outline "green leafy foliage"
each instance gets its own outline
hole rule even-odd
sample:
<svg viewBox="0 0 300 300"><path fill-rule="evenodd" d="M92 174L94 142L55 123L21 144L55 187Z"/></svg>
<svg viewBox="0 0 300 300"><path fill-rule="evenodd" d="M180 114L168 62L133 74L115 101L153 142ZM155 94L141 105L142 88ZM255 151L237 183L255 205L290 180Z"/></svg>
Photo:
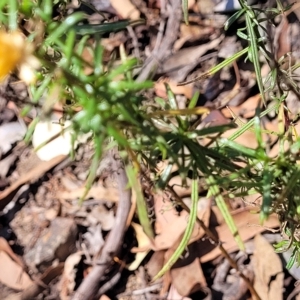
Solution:
<svg viewBox="0 0 300 300"><path fill-rule="evenodd" d="M232 184L221 178L216 178L218 186L231 191L235 197L258 192L262 198L260 210L261 223L272 213L277 213L283 225L282 233L286 236L285 240L274 247L282 252L292 247L293 253L287 267L289 268L295 263L300 264L298 231L299 223L299 198L298 193L300 186L299 161L299 137L292 125L299 120L298 115L294 117L294 121L290 120L289 113L285 102L289 91L293 91L296 95L300 94L299 89L292 77L292 72L300 65L290 65L288 72L281 68L281 61L291 54L288 53L277 61L266 45L271 42L267 33L267 23L279 15L290 9L293 5L283 6L280 1L276 0L277 8L262 9L248 5L246 0L239 0L241 9L230 17L224 25L226 30L241 18L245 19L246 27L237 31L239 37L248 41L249 46L203 74L190 81L181 83L183 84L207 78L242 55L247 53L247 59L252 62L255 70L257 83L263 103L270 99L276 102L276 105L256 114L254 118L241 127L228 139L220 139L216 142L219 146L219 153L226 157L224 161L242 161L246 167L239 171L235 166L227 175ZM278 141L280 148L278 155L274 158L267 157L266 146L262 140L262 131L261 118L271 111L276 111L278 119L278 132L272 132L278 136ZM233 141L247 130L255 131L258 145L257 149L249 149ZM270 72L264 81L261 74L261 56L270 65ZM286 87L283 92L279 85L284 82ZM221 207L224 217L227 212ZM227 221L228 227L232 225ZM225 167L219 170L225 171Z"/></svg>

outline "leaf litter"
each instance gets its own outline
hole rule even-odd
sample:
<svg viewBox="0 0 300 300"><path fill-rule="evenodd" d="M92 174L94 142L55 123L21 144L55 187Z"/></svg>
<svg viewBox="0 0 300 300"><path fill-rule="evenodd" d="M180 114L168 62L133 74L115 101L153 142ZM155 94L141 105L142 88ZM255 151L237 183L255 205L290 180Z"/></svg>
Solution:
<svg viewBox="0 0 300 300"><path fill-rule="evenodd" d="M67 158L70 149L58 143L55 150L64 151L56 154L50 149L44 148L46 161L28 159L28 149L32 152L32 146L24 146L21 140L25 134L24 124L20 122L19 112L11 110L10 99L14 99L18 110L22 108L22 101L28 93L25 85L16 93L15 79L12 75L1 89L0 102L1 178L6 181L0 192L1 225L0 254L0 268L8 271L0 277L0 290L1 300L14 296L18 299L31 299L38 297L71 300L79 284L95 266L95 260L107 242L109 233L115 225L117 208L120 204L120 195L117 185L110 176L110 167L104 157L98 170L97 179L81 205L79 200L83 193L85 180L92 157L92 148L88 141L78 146L74 161ZM164 82L169 83L170 88L178 98L183 97L185 106L196 91L201 93L198 102L212 110L211 114L201 120L200 127L224 124L235 119L238 128L225 132L224 137L229 136L254 115L260 100L252 70L246 62L238 61L234 67L227 67L213 77L184 86L176 86L182 81L192 79L240 49L242 43L223 33L222 26L227 17L218 5L218 15L211 10L208 15L200 1L190 4L190 27L181 24L179 18L172 20L174 29L178 28L175 39L166 28L163 38L159 39L159 26L164 16L159 14L169 9L163 1L126 1L114 0L101 7L110 17L137 19L141 15L146 17L146 24L125 34L112 34L102 42L109 54L123 43L130 54L135 51L145 62L142 68L144 77L154 66L156 83L151 96L167 99ZM169 299L243 299L249 295L243 281L223 258L217 246L212 243L198 224L194 227L191 239L182 256L160 282L151 283L151 279L155 276L175 250L186 227L188 214L175 206L170 194L163 190L151 190L150 214L156 237L152 241L144 232L134 213L136 200L133 193L131 200L133 209L127 219L124 240L120 241L120 256L111 258L118 267L109 270L98 299L141 299L145 294L150 299L160 296ZM285 299L298 278L288 275L280 258L268 241L264 238L264 234L279 226L277 217L272 215L262 226L259 222L259 215L251 212L259 195L240 200L238 209L231 208L233 218L246 245L245 253L238 252L238 248L228 228L211 198L199 198L197 216L217 234L225 248L243 268L244 272L254 283L262 299ZM284 18L274 28L279 57L298 47L299 22L290 22ZM270 144L270 157L278 154L278 145L272 131L279 125L268 116L264 119L266 130L264 140ZM186 205L190 205L191 184L184 185L173 169L171 183ZM255 133L248 130L236 140L243 145L256 148ZM296 114L299 110L293 93L287 101L290 110ZM206 9L213 8L213 1L207 0ZM97 9L98 1L90 1ZM27 126L31 122L30 118L25 120Z"/></svg>

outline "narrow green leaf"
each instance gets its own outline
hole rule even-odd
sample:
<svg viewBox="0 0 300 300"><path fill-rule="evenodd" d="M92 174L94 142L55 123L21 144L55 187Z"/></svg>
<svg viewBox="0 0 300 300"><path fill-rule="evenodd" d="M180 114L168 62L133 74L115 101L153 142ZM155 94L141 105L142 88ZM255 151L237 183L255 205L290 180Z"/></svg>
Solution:
<svg viewBox="0 0 300 300"><path fill-rule="evenodd" d="M18 26L17 17L18 19L18 5L17 0L10 0L9 2L8 9L9 27L10 30L13 31L17 30Z"/></svg>
<svg viewBox="0 0 300 300"><path fill-rule="evenodd" d="M220 192L218 185L217 185L213 176L208 176L207 181L207 183L209 187L208 193L208 197L210 196L214 196L215 198L216 203L226 223L235 239L240 250L244 252L245 248L244 244L232 217L229 211L224 199Z"/></svg>
<svg viewBox="0 0 300 300"><path fill-rule="evenodd" d="M95 151L90 168L89 173L85 186L85 190L83 194L80 198L79 203L82 203L90 190L93 183L95 179L97 171L99 164L100 159L101 159L104 136L102 135L101 137L101 135L97 137L94 137L94 149Z"/></svg>
<svg viewBox="0 0 300 300"><path fill-rule="evenodd" d="M239 137L241 135L248 130L254 125L254 119L251 120L236 131L227 139L232 141ZM272 106L265 110L259 114L259 118L261 118L266 115L270 112L278 109L280 102L273 106Z"/></svg>
<svg viewBox="0 0 300 300"><path fill-rule="evenodd" d="M24 138L24 142L27 144L29 144L29 142L30 142L34 131L37 124L40 120L40 117L35 117L37 118L34 118L32 122L30 124L27 130L26 134Z"/></svg>
<svg viewBox="0 0 300 300"><path fill-rule="evenodd" d="M242 14L244 14L245 10L243 9L240 10L235 13L224 23L224 28L226 32L232 24L237 20L239 19Z"/></svg>
<svg viewBox="0 0 300 300"><path fill-rule="evenodd" d="M162 173L158 181L157 185L161 190L165 189L165 188L168 183L168 181L171 175L172 167L173 169L173 164L171 163L167 165L167 166Z"/></svg>
<svg viewBox="0 0 300 300"><path fill-rule="evenodd" d="M113 22L100 24L76 25L73 27L78 35L92 35L96 34L101 35L107 33L118 31L125 29L126 29L127 26L134 26L143 24L146 22L143 20L136 20L132 21L128 20L123 20L121 21Z"/></svg>
<svg viewBox="0 0 300 300"><path fill-rule="evenodd" d="M262 178L262 189L263 189L262 193L263 199L261 207L260 218L260 222L262 223L267 219L270 214L271 210L270 210L272 202L271 191L271 187L273 180L273 170L266 164L263 171Z"/></svg>
<svg viewBox="0 0 300 300"><path fill-rule="evenodd" d="M188 17L188 0L182 0L182 4L184 17L184 20L187 25L189 24Z"/></svg>
<svg viewBox="0 0 300 300"><path fill-rule="evenodd" d="M235 142L225 138L221 138L223 139L220 139L219 144L222 148L223 147L225 146L230 148L233 149L238 152L242 155L245 155L250 158L257 158L257 153L255 149L248 148Z"/></svg>
<svg viewBox="0 0 300 300"><path fill-rule="evenodd" d="M194 82L198 80L203 80L211 76L219 71L223 68L230 64L237 59L248 52L249 47L246 47L246 48L242 50L228 58L221 62L221 63L202 74L191 80L179 83L178 82L178 86L180 86L188 84Z"/></svg>
<svg viewBox="0 0 300 300"><path fill-rule="evenodd" d="M67 32L70 28L74 28L75 26L75 24L84 19L85 15L83 14L85 13L77 12L68 17L55 29L52 31L46 39L45 42L45 44L50 44L55 43L56 40Z"/></svg>
<svg viewBox="0 0 300 300"><path fill-rule="evenodd" d="M190 109L194 108L197 104L197 103L199 96L199 91L196 91L193 96L188 105L189 110Z"/></svg>
<svg viewBox="0 0 300 300"><path fill-rule="evenodd" d="M165 87L167 91L167 94L170 108L174 110L178 109L178 105L177 103L175 94L173 93L169 85L170 84L164 83Z"/></svg>
<svg viewBox="0 0 300 300"><path fill-rule="evenodd" d="M154 238L154 234L148 214L148 211L145 198L144 197L142 189L140 182L138 178L138 170L131 166L127 166L126 169L126 173L129 181L130 187L134 190L136 195L137 211L139 220L142 227L145 233L151 240Z"/></svg>
<svg viewBox="0 0 300 300"><path fill-rule="evenodd" d="M187 246L188 244L194 228L195 223L196 223L197 216L198 198L199 200L198 191L198 179L195 177L197 176L194 172L194 179L193 177L192 181L192 185L191 202L192 202L190 210L190 214L187 226L181 241L180 242L180 243L173 254L163 267L158 273L152 280L153 281L157 280L159 278L165 274L174 264L179 258Z"/></svg>

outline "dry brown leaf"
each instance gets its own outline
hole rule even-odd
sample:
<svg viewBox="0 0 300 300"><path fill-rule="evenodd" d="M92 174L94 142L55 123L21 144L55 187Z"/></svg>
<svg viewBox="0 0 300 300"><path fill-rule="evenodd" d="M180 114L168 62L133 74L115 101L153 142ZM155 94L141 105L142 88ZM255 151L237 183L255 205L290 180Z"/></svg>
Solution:
<svg viewBox="0 0 300 300"><path fill-rule="evenodd" d="M160 291L160 296L163 297L168 291L170 289L171 283L170 271L167 271L165 275L163 276L162 281L163 281L161 290Z"/></svg>
<svg viewBox="0 0 300 300"><path fill-rule="evenodd" d="M250 118L254 116L255 115L255 111L259 104L261 100L260 94L257 94L257 95L250 97L244 102L241 105L233 107L229 105L229 108L223 108L221 111L226 118L230 118L232 117L232 113L237 116L241 116L244 118Z"/></svg>
<svg viewBox="0 0 300 300"><path fill-rule="evenodd" d="M235 142L244 146L247 147L254 149L258 146L257 141L254 131L248 130L234 140ZM239 128L236 128L228 130L221 136L227 138L234 134L235 132L239 130Z"/></svg>
<svg viewBox="0 0 300 300"><path fill-rule="evenodd" d="M92 186L87 195L84 199L92 198L100 200L109 201L115 203L119 201L119 196L117 188L113 187L110 186L106 188L101 185L96 185L98 186ZM77 189L69 191L64 191L56 194L58 195L56 196L64 200L67 200L79 198L82 196L85 190L85 186Z"/></svg>
<svg viewBox="0 0 300 300"><path fill-rule="evenodd" d="M23 268L9 257L4 251L0 251L0 268L3 272L0 272L0 281L5 285L16 290L23 290L29 287L33 283L28 275L24 272Z"/></svg>
<svg viewBox="0 0 300 300"><path fill-rule="evenodd" d="M287 17L283 14L280 24L275 28L274 43L275 41L277 50L276 57L280 58L287 53L291 52L291 36L289 32L290 27L289 24Z"/></svg>
<svg viewBox="0 0 300 300"><path fill-rule="evenodd" d="M174 245L185 230L187 225L188 219L188 213L185 211L181 211L180 215L176 210L163 192L159 192L154 195L156 222L155 226L157 235L154 240L154 250L168 249ZM210 206L211 202L210 199L201 198L198 203L198 211L197 216L207 225L209 220L210 214ZM204 232L202 228L196 223L194 229L190 242L197 240L203 236Z"/></svg>
<svg viewBox="0 0 300 300"><path fill-rule="evenodd" d="M122 18L127 19L136 20L140 18L140 13L136 7L134 6L130 0L110 0L110 3L112 6L118 13Z"/></svg>
<svg viewBox="0 0 300 300"><path fill-rule="evenodd" d="M182 23L180 26L180 38L175 42L174 46L174 50L176 51L180 49L184 44L186 41L193 42L198 40L202 40L208 37L212 32L212 28L209 26L202 26L198 24L196 25L189 24L189 25Z"/></svg>
<svg viewBox="0 0 300 300"><path fill-rule="evenodd" d="M8 296L3 299L4 300L21 300L21 294L20 292L18 293L12 293L8 295Z"/></svg>
<svg viewBox="0 0 300 300"><path fill-rule="evenodd" d="M28 172L22 176L7 188L4 191L0 192L0 211L10 202L20 186L28 182L31 182L37 179L45 173L64 160L67 156L63 155L61 155L54 158L49 161L43 161L38 165Z"/></svg>
<svg viewBox="0 0 300 300"><path fill-rule="evenodd" d="M187 297L182 297L182 295L178 292L174 286L175 285L171 285L167 298L167 300L181 299L182 300L192 300L191 298Z"/></svg>
<svg viewBox="0 0 300 300"><path fill-rule="evenodd" d="M63 270L64 264L65 263L59 263L58 265L49 267L45 271L36 282L33 282L27 289L22 292L22 296L21 299L24 300L29 300L34 299L48 286L51 281L61 275Z"/></svg>
<svg viewBox="0 0 300 300"><path fill-rule="evenodd" d="M7 254L22 268L26 267L25 266L23 262L19 256L15 254L6 240L2 237L0 237L0 251L4 251Z"/></svg>
<svg viewBox="0 0 300 300"><path fill-rule="evenodd" d="M189 84L181 86L177 86L177 82L175 82L169 79L162 79L158 81L157 81L154 86L155 92L157 96L162 98L167 99L166 87L165 87L164 83L167 83L169 86L172 92L177 95L178 94L184 94L187 99L191 99L193 95L193 89L194 83Z"/></svg>
<svg viewBox="0 0 300 300"><path fill-rule="evenodd" d="M255 84L256 82L253 76L252 77L252 72L248 70L236 70L236 76L237 78L236 83L231 90L221 92L219 96L213 101L216 102L217 107L223 107L227 105L235 107L243 103L247 98L251 90ZM223 57L227 58L232 55L226 56L229 54L224 53ZM236 52L234 49L236 49L236 47L230 51L232 54ZM235 66L237 66L236 63Z"/></svg>
<svg viewBox="0 0 300 300"><path fill-rule="evenodd" d="M259 234L255 236L254 241L255 248L253 256L253 267L255 276L254 279L254 287L258 293L261 299L268 300L283 300L283 283L284 275L281 261L279 257L274 251L274 249L265 238Z"/></svg>
<svg viewBox="0 0 300 300"><path fill-rule="evenodd" d="M84 199L92 198L105 201L109 201L115 203L119 202L119 195L118 190L117 188L113 186L109 186L105 187L101 185L96 185L92 186L87 195ZM82 187L74 189L65 191L57 192L57 197L63 201L73 199L78 199L82 196L85 191L85 187ZM132 192L131 203L131 207L126 225L128 228L130 225L133 217L135 213L136 205L136 197L134 189Z"/></svg>
<svg viewBox="0 0 300 300"><path fill-rule="evenodd" d="M137 269L142 261L146 257L149 252L151 248L151 242L149 238L145 233L141 225L133 222L131 224L135 231L137 240L138 242L138 247L134 247L131 251L132 253L136 252L135 260L128 266L128 271L133 271ZM138 251L140 249L143 251Z"/></svg>
<svg viewBox="0 0 300 300"><path fill-rule="evenodd" d="M224 117L220 110L212 110L203 120L200 125L203 126L208 126L212 127L215 126L219 126L231 123L231 121ZM197 128L198 130L198 127Z"/></svg>
<svg viewBox="0 0 300 300"><path fill-rule="evenodd" d="M196 65L198 65L200 58L208 51L217 47L220 43L223 38L222 36L219 37L209 42L199 46L191 47L182 49L177 52L173 55L166 59L160 67L158 71L159 74L165 74L175 81L180 82L184 80L189 72L194 69Z"/></svg>
<svg viewBox="0 0 300 300"><path fill-rule="evenodd" d="M151 257L148 263L146 265L148 275L149 273L150 278L152 278L161 270L163 266L165 253L167 251L163 250L157 250L159 251L155 251Z"/></svg>
<svg viewBox="0 0 300 300"><path fill-rule="evenodd" d="M263 226L260 226L259 214L252 214L247 210L239 213L233 216L234 221L239 231L239 233L243 241L246 241L250 239L258 233L262 232L270 228L274 228L279 227L279 222L277 216L271 215L268 220L264 222ZM223 247L229 252L233 252L239 249L227 225L224 223L214 229L222 243ZM212 245L209 241L202 241L198 243L199 255L200 259L202 263L209 261L215 258L221 254L220 250Z"/></svg>
<svg viewBox="0 0 300 300"><path fill-rule="evenodd" d="M268 153L268 156L272 158L277 157L279 153L279 152L284 151L284 152L288 150L290 146L290 142L285 140L283 141L283 145L279 143L276 143ZM283 151L282 149L283 147Z"/></svg>
<svg viewBox="0 0 300 300"><path fill-rule="evenodd" d="M184 266L178 268L174 268L170 270L172 284L176 289L181 296L186 296L199 290L202 288L207 286L206 280L202 270L201 265L198 258L196 257L193 262Z"/></svg>
<svg viewBox="0 0 300 300"><path fill-rule="evenodd" d="M174 190L177 195L181 198L185 197L190 196L192 191L191 188L192 181L190 178L186 178L186 186L183 186L182 179L179 175L172 177L169 182L169 186L171 186Z"/></svg>
<svg viewBox="0 0 300 300"><path fill-rule="evenodd" d="M109 297L105 295L101 295L99 299L100 300L111 300L111 298L109 298Z"/></svg>

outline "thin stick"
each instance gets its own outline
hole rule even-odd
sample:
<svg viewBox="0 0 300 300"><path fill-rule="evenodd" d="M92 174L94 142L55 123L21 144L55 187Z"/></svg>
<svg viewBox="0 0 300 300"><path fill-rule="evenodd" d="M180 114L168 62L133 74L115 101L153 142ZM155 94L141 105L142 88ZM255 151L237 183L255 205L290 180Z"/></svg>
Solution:
<svg viewBox="0 0 300 300"><path fill-rule="evenodd" d="M118 252L122 243L125 232L127 218L128 216L131 204L131 190L127 188L128 181L124 167L118 156L116 148L111 152L111 157L113 164L113 170L116 174L119 193L119 203L116 215L115 224L109 235L103 248L101 250L95 265L92 270L84 280L79 287L72 299L75 300L81 300L94 299L97 294L105 275L112 267L113 258Z"/></svg>

